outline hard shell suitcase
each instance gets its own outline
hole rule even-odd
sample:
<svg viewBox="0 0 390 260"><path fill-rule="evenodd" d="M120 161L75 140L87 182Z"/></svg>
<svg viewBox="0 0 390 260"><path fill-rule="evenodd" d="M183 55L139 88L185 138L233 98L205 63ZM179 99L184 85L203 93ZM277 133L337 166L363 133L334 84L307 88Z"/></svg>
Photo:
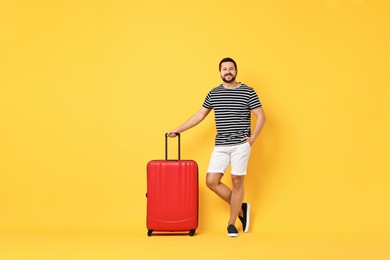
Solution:
<svg viewBox="0 0 390 260"><path fill-rule="evenodd" d="M198 167L196 162L192 160L180 160L180 135L178 134L178 160L168 160L168 138L166 133L165 138L165 160L153 160L148 162L147 167L147 221L148 236L151 236L154 231L170 232L181 231L189 231L189 235L193 236L198 226L198 195L199 191L198 178Z"/></svg>

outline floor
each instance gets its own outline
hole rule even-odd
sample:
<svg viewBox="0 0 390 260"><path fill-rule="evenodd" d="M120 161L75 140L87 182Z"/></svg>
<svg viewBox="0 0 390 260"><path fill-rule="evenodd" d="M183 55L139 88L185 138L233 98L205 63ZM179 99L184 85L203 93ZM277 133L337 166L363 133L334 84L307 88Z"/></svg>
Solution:
<svg viewBox="0 0 390 260"><path fill-rule="evenodd" d="M133 232L118 234L65 234L45 235L41 234L7 235L0 235L0 259L4 260L23 259L57 260L64 259L108 259L112 260L119 259L280 259L319 260L323 259L342 260L352 259L357 260L369 260L390 259L390 235L360 235L352 234L334 235L272 234L265 234L253 232L242 234L236 238L228 238L225 232L215 233L205 233L197 232L192 238L186 234L158 234L148 237L145 231L138 230Z"/></svg>

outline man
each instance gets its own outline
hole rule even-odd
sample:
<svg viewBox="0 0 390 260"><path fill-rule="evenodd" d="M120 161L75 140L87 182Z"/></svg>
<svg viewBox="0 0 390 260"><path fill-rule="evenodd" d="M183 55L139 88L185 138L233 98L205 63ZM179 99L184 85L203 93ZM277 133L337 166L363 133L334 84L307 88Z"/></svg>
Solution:
<svg viewBox="0 0 390 260"><path fill-rule="evenodd" d="M214 109L217 134L215 140L215 146L211 156L206 179L206 185L220 197L230 204L230 217L228 221L227 231L230 237L238 237L238 232L235 223L238 216L242 224L243 232L248 232L250 221L250 203L243 203L244 195L244 181L252 145L260 133L265 121L265 115L263 111L262 106L256 93L252 88L240 82L236 82L237 70L237 66L235 61L230 58L223 58L219 64L219 71L223 83L213 89L208 93L200 110L179 127L168 132L168 137L175 137L176 133L180 133L193 127L199 123ZM231 189L220 181L230 163L231 165L231 171L232 187ZM251 111L256 117L256 123L253 133L251 133Z"/></svg>

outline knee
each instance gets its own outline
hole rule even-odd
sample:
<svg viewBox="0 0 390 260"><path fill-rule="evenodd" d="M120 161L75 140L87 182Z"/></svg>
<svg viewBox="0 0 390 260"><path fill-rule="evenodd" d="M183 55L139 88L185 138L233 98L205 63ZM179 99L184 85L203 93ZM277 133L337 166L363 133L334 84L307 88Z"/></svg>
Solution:
<svg viewBox="0 0 390 260"><path fill-rule="evenodd" d="M217 186L219 182L219 179L215 178L214 179L211 175L207 174L206 179L206 186L212 190L214 190Z"/></svg>
<svg viewBox="0 0 390 260"><path fill-rule="evenodd" d="M206 178L206 186L211 189L213 190L216 186L216 185L215 181L211 180L208 178Z"/></svg>
<svg viewBox="0 0 390 260"><path fill-rule="evenodd" d="M237 176L232 178L232 188L238 190L243 189L244 185L244 178L241 176Z"/></svg>

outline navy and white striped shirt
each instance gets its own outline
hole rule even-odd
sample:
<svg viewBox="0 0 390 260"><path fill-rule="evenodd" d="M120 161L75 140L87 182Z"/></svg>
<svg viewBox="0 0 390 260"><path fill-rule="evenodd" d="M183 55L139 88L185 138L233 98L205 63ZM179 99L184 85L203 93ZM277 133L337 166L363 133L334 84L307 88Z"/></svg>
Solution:
<svg viewBox="0 0 390 260"><path fill-rule="evenodd" d="M222 84L210 91L204 100L203 107L209 109L214 109L216 127L217 131L215 142L215 146L226 146L240 144L246 142L240 140L243 138L251 135L250 118L251 120L251 110L258 108L262 106L258 97L254 89L242 83L237 88L231 89L225 88Z"/></svg>

